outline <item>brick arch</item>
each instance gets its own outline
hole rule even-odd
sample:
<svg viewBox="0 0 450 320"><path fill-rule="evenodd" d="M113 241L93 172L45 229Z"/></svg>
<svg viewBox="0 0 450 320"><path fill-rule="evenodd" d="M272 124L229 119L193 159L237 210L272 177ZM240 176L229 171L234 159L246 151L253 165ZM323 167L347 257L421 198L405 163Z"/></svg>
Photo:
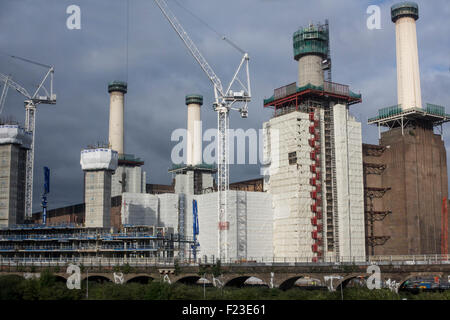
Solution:
<svg viewBox="0 0 450 320"><path fill-rule="evenodd" d="M131 283L135 282L140 283L149 283L154 280L156 279L150 275L146 274L134 274L134 275L127 277L124 283Z"/></svg>
<svg viewBox="0 0 450 320"><path fill-rule="evenodd" d="M197 278L197 280L201 278L197 273L183 273L185 274L177 275L169 274L169 280L170 278L172 284L177 283L181 283L180 280L187 278ZM164 274L160 274L159 278L162 280L164 276Z"/></svg>
<svg viewBox="0 0 450 320"><path fill-rule="evenodd" d="M322 286L326 286L326 284L323 278L323 277L315 275L310 275L298 274L300 275L291 276L287 278L284 279L278 286L279 289L284 290L288 290L294 287L295 283L300 279L308 277L309 278L313 280L318 280Z"/></svg>
<svg viewBox="0 0 450 320"><path fill-rule="evenodd" d="M98 280L96 279L105 281L104 280L114 283L114 279L113 274L105 273L89 273L87 276L86 273L82 273L81 280L82 281L86 280L86 278L89 278L91 280L89 281Z"/></svg>
<svg viewBox="0 0 450 320"><path fill-rule="evenodd" d="M406 281L415 277L426 277L439 276L441 277L445 274L442 272L421 272L419 273L410 273L409 275L402 278L399 283L400 283L399 287L401 287Z"/></svg>
<svg viewBox="0 0 450 320"><path fill-rule="evenodd" d="M268 285L267 281L264 280L261 276L261 275L256 276L254 275L238 275L240 276L235 276L227 279L224 283L224 287L242 287L247 280L252 277L256 278L260 280L266 285Z"/></svg>
<svg viewBox="0 0 450 320"><path fill-rule="evenodd" d="M354 274L348 275L344 277L343 278L343 279L337 281L335 285L334 283L334 289L339 289L341 285L345 290L345 288L350 281L359 277L366 277L370 276L369 274L365 273L356 273Z"/></svg>
<svg viewBox="0 0 450 320"><path fill-rule="evenodd" d="M198 275L191 275L189 276L188 276L181 277L177 280L174 282L180 284L195 285L197 281L202 277Z"/></svg>

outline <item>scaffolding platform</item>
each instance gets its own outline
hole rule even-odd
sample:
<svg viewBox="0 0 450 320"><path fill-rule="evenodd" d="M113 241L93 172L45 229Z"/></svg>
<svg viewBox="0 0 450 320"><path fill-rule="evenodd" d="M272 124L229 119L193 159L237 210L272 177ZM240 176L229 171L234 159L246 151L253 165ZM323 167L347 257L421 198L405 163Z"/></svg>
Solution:
<svg viewBox="0 0 450 320"><path fill-rule="evenodd" d="M118 164L119 166L123 165L128 166L140 166L144 165L144 161L141 159L136 157L132 154L119 154L118 159Z"/></svg>
<svg viewBox="0 0 450 320"><path fill-rule="evenodd" d="M264 107L266 108L270 107L276 110L287 107L292 107L297 110L299 105L304 101L310 99L315 99L320 101L327 100L334 101L339 100L351 105L363 102L362 101L362 95L353 93L349 88L349 86L332 82L325 81L323 86L316 86L309 84L302 87L297 87L295 83L279 88L274 90L274 95L270 98L264 100Z"/></svg>
<svg viewBox="0 0 450 320"><path fill-rule="evenodd" d="M441 126L441 132L442 130L442 125L447 122L450 122L450 114L445 114L445 107L427 103L425 108L416 108L402 109L402 105L397 105L385 108L379 110L377 117L371 118L367 121L369 125L377 125L379 129L379 136L381 136L380 127L386 127L390 129L401 127L403 135L403 129L410 124L418 121L427 123L433 127Z"/></svg>
<svg viewBox="0 0 450 320"><path fill-rule="evenodd" d="M217 169L215 165L203 164L196 165L178 164L174 165L168 171L169 173L173 173L177 174L182 173L182 174L187 172L188 171L201 171L207 173L212 173L212 174L217 172Z"/></svg>

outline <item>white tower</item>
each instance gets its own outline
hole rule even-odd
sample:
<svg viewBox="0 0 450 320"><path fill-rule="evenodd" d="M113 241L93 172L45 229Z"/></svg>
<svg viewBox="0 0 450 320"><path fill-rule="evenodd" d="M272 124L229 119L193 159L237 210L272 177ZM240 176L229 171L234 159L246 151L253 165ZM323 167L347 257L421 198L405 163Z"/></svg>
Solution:
<svg viewBox="0 0 450 320"><path fill-rule="evenodd" d="M117 167L118 161L118 152L110 149L99 148L97 149L86 149L81 151L81 158L80 163L83 171L85 171L85 227L109 228L111 225L110 221L111 199L111 176Z"/></svg>
<svg viewBox="0 0 450 320"><path fill-rule="evenodd" d="M195 166L202 163L202 134L201 111L201 106L203 103L203 96L191 94L186 96L186 104L188 109L187 120L187 151L186 164Z"/></svg>
<svg viewBox="0 0 450 320"><path fill-rule="evenodd" d="M116 151L120 154L124 154L124 96L127 92L127 83L119 81L114 81L110 83L109 82L108 91L110 94L110 107L109 130L109 142L111 149Z"/></svg>
<svg viewBox="0 0 450 320"><path fill-rule="evenodd" d="M396 43L397 65L398 103L403 110L414 108L422 108L422 104L420 78L417 40L416 27L416 21L419 17L419 12L418 5L413 2L402 2L391 7L391 12L392 20L396 26Z"/></svg>

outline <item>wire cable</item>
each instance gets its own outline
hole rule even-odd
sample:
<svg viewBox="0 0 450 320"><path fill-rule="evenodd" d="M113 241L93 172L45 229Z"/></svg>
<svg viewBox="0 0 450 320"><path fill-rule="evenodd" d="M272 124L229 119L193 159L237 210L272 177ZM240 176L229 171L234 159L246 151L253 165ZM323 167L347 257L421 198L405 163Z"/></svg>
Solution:
<svg viewBox="0 0 450 320"><path fill-rule="evenodd" d="M174 3L187 12L196 19L213 32L217 35L220 39L225 41L234 48L239 51L243 54L246 52L243 50L232 41L223 34L218 31L210 25L204 20L198 16L190 10L184 6L180 4L177 0L173 0Z"/></svg>

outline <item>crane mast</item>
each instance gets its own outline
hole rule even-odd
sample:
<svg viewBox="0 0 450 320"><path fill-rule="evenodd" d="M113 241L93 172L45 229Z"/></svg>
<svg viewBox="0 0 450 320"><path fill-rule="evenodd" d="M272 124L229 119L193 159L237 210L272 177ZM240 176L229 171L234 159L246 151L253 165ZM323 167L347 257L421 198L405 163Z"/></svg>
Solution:
<svg viewBox="0 0 450 320"><path fill-rule="evenodd" d="M175 31L184 43L189 51L208 77L212 83L214 88L214 109L217 113L218 136L217 141L218 189L218 257L224 262L228 257L228 232L229 224L227 220L227 192L229 188L228 136L229 128L229 114L230 110L238 110L243 118L247 118L248 112L247 106L251 99L250 83L248 62L249 58L248 54L242 50L229 40L224 37L226 41L243 54L241 61L236 71L225 92L220 79L208 63L182 26L174 14L169 8L164 0L154 0ZM246 85L240 80L238 76L245 63ZM236 84L240 85L241 91L233 92L232 87ZM243 105L240 109L232 106L236 103L242 103Z"/></svg>

